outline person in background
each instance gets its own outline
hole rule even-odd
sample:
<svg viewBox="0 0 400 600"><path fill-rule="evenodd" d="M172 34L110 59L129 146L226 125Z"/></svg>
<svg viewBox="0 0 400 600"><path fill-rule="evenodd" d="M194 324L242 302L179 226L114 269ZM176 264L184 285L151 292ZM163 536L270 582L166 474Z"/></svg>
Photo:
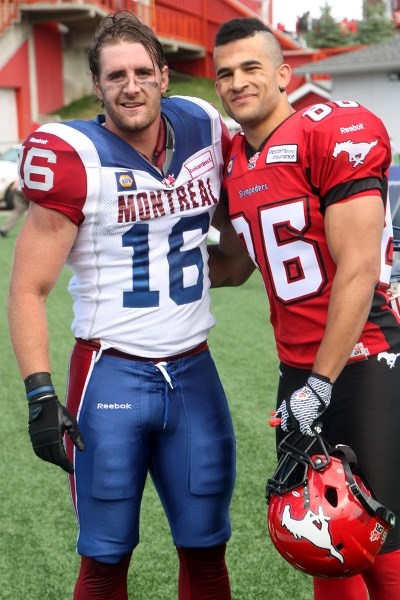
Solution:
<svg viewBox="0 0 400 600"><path fill-rule="evenodd" d="M235 439L228 403L206 341L214 322L210 309L206 235L219 200L223 163L230 139L217 110L205 101L180 97L163 98L168 86L168 68L161 43L153 32L129 11L107 15L99 25L88 54L94 90L105 111L96 120L45 124L25 140L19 166L25 196L32 202L16 245L9 300L9 320L12 343L25 385L29 411L29 432L36 456L59 466L70 474L70 486L79 528L77 550L82 559L73 600L126 600L128 570L132 553L139 542L139 513L145 481L149 472L167 516L180 564L178 589L179 600L229 600L232 594L225 559L226 544L231 534L229 511L235 477ZM74 303L73 331L76 341L70 361L66 407L59 400L52 382L45 306L47 298L65 263L74 272L69 287Z"/></svg>
<svg viewBox="0 0 400 600"><path fill-rule="evenodd" d="M314 579L315 600L398 600L400 595L400 480L395 474L400 470L400 446L398 442L400 427L400 320L387 300L393 253L393 236L387 191L389 166L391 161L390 142L386 129L378 117L354 101L331 101L296 112L289 103L286 91L291 75L290 68L284 61L281 48L272 31L257 19L243 18L225 22L217 33L214 52L217 92L228 115L241 125L243 132L234 137L226 164L224 182L227 198L225 216L219 206L220 244L210 247L210 276L213 287L241 284L256 267L261 271L267 291L280 366L276 417L281 421L276 433L278 444L292 427L306 436L314 435L312 425L321 420L323 434L332 446L339 443L349 445L357 455L359 467L381 502L397 514L397 525L388 535L382 550L371 568L360 575L343 579Z"/></svg>
<svg viewBox="0 0 400 600"><path fill-rule="evenodd" d="M18 223L21 218L25 215L28 208L29 204L22 193L20 185L18 179L11 185L10 189L13 195L13 209L9 212L8 216L1 226L0 231L0 237L6 237L11 229Z"/></svg>

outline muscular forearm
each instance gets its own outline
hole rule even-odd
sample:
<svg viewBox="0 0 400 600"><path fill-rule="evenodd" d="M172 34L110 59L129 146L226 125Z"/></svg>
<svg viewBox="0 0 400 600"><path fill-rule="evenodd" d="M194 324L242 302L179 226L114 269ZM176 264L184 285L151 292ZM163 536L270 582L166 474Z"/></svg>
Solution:
<svg viewBox="0 0 400 600"><path fill-rule="evenodd" d="M325 334L320 346L313 368L314 371L329 378L331 382L335 381L345 365L359 339L369 314L376 280L372 275L368 276L360 270L360 274L355 275L350 280L349 276L337 274L332 289Z"/></svg>
<svg viewBox="0 0 400 600"><path fill-rule="evenodd" d="M329 248L336 265L336 273L332 285L325 334L316 357L313 370L328 377L333 382L338 376L351 355L354 348L359 340L369 314L374 291L380 276L382 232L384 225L384 208L381 198L377 196L364 196L341 203L332 204L326 212L324 224Z"/></svg>
<svg viewBox="0 0 400 600"><path fill-rule="evenodd" d="M49 209L33 204L29 209L15 247L8 308L10 332L12 343L23 379L34 372L50 372L48 331L46 313L46 301L59 275L77 235L77 228L68 218Z"/></svg>
<svg viewBox="0 0 400 600"><path fill-rule="evenodd" d="M9 321L10 335L13 347L23 380L29 375L36 372L50 372L49 349L47 321L45 311L45 302L32 293L26 293L14 294L11 287L8 309Z"/></svg>

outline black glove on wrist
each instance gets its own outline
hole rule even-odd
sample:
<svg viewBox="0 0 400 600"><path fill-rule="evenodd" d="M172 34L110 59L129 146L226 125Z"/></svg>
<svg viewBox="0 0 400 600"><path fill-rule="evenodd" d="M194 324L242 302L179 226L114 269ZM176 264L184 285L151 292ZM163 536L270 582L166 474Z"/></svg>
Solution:
<svg viewBox="0 0 400 600"><path fill-rule="evenodd" d="M67 432L77 449L82 451L86 448L75 417L59 401L52 384L50 373L41 372L30 375L24 380L29 408L29 425L28 429L34 452L41 459L59 466L70 474L74 472L73 467L66 454L63 442L64 433Z"/></svg>

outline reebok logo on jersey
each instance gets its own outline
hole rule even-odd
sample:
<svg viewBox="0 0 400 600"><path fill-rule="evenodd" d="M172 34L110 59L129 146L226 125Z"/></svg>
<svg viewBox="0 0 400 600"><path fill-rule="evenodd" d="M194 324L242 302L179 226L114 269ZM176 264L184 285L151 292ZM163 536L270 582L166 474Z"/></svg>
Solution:
<svg viewBox="0 0 400 600"><path fill-rule="evenodd" d="M137 188L135 180L132 171L125 171L123 172L116 172L115 174L117 186L118 191L121 192L129 190L136 190Z"/></svg>
<svg viewBox="0 0 400 600"><path fill-rule="evenodd" d="M353 168L363 164L366 157L373 147L377 146L378 140L370 142L353 142L352 140L348 140L344 142L338 142L336 143L332 154L335 159L338 155L344 152L348 154L348 162L353 164Z"/></svg>
<svg viewBox="0 0 400 600"><path fill-rule="evenodd" d="M127 410L128 409L132 409L132 404L130 403L124 403L120 404L116 403L107 404L103 403L97 403L97 404L96 408L100 410L118 410L123 409Z"/></svg>
<svg viewBox="0 0 400 600"><path fill-rule="evenodd" d="M340 132L343 134L350 133L361 130L365 130L363 129L365 128L363 123L361 123L354 125L355 124L348 126L350 127L342 127L340 128Z"/></svg>
<svg viewBox="0 0 400 600"><path fill-rule="evenodd" d="M207 172L214 168L214 161L211 152L208 150L202 154L194 159L191 160L184 164L184 166L188 171L192 179L194 179Z"/></svg>
<svg viewBox="0 0 400 600"><path fill-rule="evenodd" d="M31 137L29 140L29 142L41 144L45 145L48 144L48 140L47 140L40 138Z"/></svg>
<svg viewBox="0 0 400 600"><path fill-rule="evenodd" d="M282 162L297 162L298 156L298 152L297 145L293 144L288 145L280 146L274 146L269 149L266 158L266 164Z"/></svg>

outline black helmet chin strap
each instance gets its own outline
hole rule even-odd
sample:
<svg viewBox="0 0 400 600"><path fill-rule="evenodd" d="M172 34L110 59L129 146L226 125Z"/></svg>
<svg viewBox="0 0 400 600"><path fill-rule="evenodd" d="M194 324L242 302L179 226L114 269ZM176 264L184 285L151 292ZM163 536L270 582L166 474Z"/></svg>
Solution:
<svg viewBox="0 0 400 600"><path fill-rule="evenodd" d="M360 488L355 479L349 463L349 456L355 456L354 451L347 446L342 446L338 445L329 450L329 454L332 456L338 456L342 463L350 490L360 503L371 516L379 516L389 527L394 528L396 519L395 514L389 509L384 506L375 498L368 495Z"/></svg>

